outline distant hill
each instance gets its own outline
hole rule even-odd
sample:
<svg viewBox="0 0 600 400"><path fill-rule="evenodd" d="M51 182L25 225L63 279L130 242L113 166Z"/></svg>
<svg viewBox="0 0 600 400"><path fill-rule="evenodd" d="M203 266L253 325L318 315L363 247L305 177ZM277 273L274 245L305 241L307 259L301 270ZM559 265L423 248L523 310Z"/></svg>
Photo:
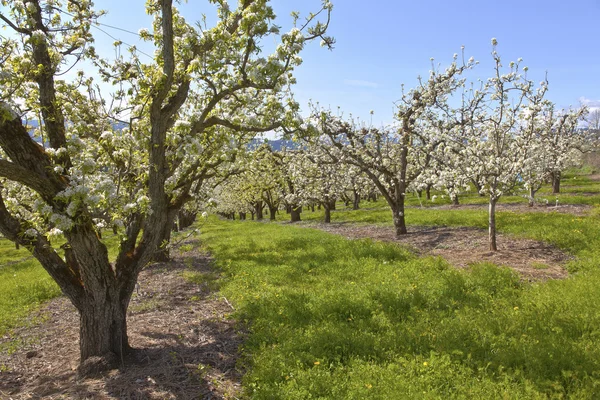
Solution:
<svg viewBox="0 0 600 400"><path fill-rule="evenodd" d="M284 148L291 149L296 149L301 146L296 142L289 140L282 139L272 140L256 138L249 143L248 148L253 149L257 148L263 144L267 144L275 151L280 151Z"/></svg>

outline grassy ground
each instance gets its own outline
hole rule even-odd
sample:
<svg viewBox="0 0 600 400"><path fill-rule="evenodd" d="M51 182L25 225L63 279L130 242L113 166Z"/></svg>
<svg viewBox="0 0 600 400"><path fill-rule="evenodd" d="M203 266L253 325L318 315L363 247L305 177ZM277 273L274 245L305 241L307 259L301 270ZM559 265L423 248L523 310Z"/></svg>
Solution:
<svg viewBox="0 0 600 400"><path fill-rule="evenodd" d="M523 283L509 270L483 264L466 271L456 270L438 258L419 258L391 244L349 240L315 230L279 224L211 220L202 227L202 239L226 277L218 284L237 310L236 317L249 325L250 333L242 351L247 372L244 383L249 396L260 399L296 399L319 398L343 399L466 398L558 398L589 399L600 398L600 241L600 212L587 217L559 214L499 212L498 219L499 231L550 242L578 257L567 266L574 274L570 279L529 285ZM43 301L61 294L58 288L25 249L16 251L11 243L0 239L0 336L5 334ZM486 227L486 210L442 210L427 208L407 209L408 224ZM559 201L563 204L600 204L600 184L574 172L565 176ZM332 220L392 226L390 211L382 201L363 204L359 211L335 210ZM461 198L463 204L483 203L488 200L474 195ZM322 219L322 213L305 211L302 219ZM439 193L436 203L422 201L424 206L449 204ZM116 251L116 237L107 236L112 258ZM505 196L503 202L526 202L522 196ZM409 195L408 205L419 206L419 198ZM206 277L186 276L188 280L204 282ZM550 196L547 188L539 196Z"/></svg>
<svg viewBox="0 0 600 400"><path fill-rule="evenodd" d="M364 241L351 241L318 231L284 225L215 221L204 229L202 239L228 277L221 290L238 309L238 318L250 322L251 333L243 351L249 371L245 378L246 388L255 399L285 399L328 398L334 399L395 398L597 398L600 392L600 271L590 268L567 280L534 285L523 284L510 270L482 264L467 272L451 268L442 259L417 258L393 245Z"/></svg>
<svg viewBox="0 0 600 400"><path fill-rule="evenodd" d="M21 321L33 309L43 302L61 293L57 286L35 259L29 258L30 253L25 249L16 250L13 243L5 239L0 239L0 336L4 335L8 329Z"/></svg>

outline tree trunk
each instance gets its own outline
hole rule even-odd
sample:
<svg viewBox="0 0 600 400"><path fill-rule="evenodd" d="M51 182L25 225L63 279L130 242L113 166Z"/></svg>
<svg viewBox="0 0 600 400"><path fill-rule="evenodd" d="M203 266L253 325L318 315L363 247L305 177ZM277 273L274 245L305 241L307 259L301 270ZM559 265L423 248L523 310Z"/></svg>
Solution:
<svg viewBox="0 0 600 400"><path fill-rule="evenodd" d="M176 209L170 209L167 214L167 220L166 225L168 228L164 229L160 246L157 250L153 258L154 261L159 262L166 262L170 261L170 249L168 246L171 240L171 233L175 224L175 220L177 215L179 211Z"/></svg>
<svg viewBox="0 0 600 400"><path fill-rule="evenodd" d="M239 212L239 219L242 220L246 220L246 213L244 212Z"/></svg>
<svg viewBox="0 0 600 400"><path fill-rule="evenodd" d="M458 195L454 195L452 198L453 205L457 206L460 205L459 199Z"/></svg>
<svg viewBox="0 0 600 400"><path fill-rule="evenodd" d="M324 223L330 223L331 221L331 212L330 205L327 201L323 204L324 208Z"/></svg>
<svg viewBox="0 0 600 400"><path fill-rule="evenodd" d="M178 213L177 217L179 224L179 229L183 230L184 229L192 225L195 221L197 216L196 212L184 210L180 210Z"/></svg>
<svg viewBox="0 0 600 400"><path fill-rule="evenodd" d="M532 188L534 187L530 188L529 204L529 207L533 207L535 202L535 198L536 190L535 190Z"/></svg>
<svg viewBox="0 0 600 400"><path fill-rule="evenodd" d="M115 367L122 362L124 355L131 351L128 340L127 331L126 313L130 296L123 300L119 299L115 288L97 288L90 298L84 300L79 312L80 318L80 352L81 362L78 371L81 376L89 376Z"/></svg>
<svg viewBox="0 0 600 400"><path fill-rule="evenodd" d="M428 185L426 189L426 200L431 200L431 187Z"/></svg>
<svg viewBox="0 0 600 400"><path fill-rule="evenodd" d="M336 210L336 199L333 199L329 201L329 209L332 210Z"/></svg>
<svg viewBox="0 0 600 400"><path fill-rule="evenodd" d="M269 206L269 211L270 221L275 221L276 219L276 215L278 208L278 207Z"/></svg>
<svg viewBox="0 0 600 400"><path fill-rule="evenodd" d="M496 234L496 221L495 214L497 199L490 198L489 207L489 239L490 251L497 251Z"/></svg>
<svg viewBox="0 0 600 400"><path fill-rule="evenodd" d="M392 207L392 215L395 228L396 236L397 237L407 234L407 230L405 221L404 210L404 199L402 198L397 206Z"/></svg>
<svg viewBox="0 0 600 400"><path fill-rule="evenodd" d="M256 220L260 221L263 220L263 205L262 201L257 201L255 204L255 208Z"/></svg>
<svg viewBox="0 0 600 400"><path fill-rule="evenodd" d="M290 212L291 222L297 222L301 221L301 218L302 206L297 207L291 206L290 208Z"/></svg>
<svg viewBox="0 0 600 400"><path fill-rule="evenodd" d="M355 190L354 189L353 198L353 210L358 210L360 205L360 197L359 193Z"/></svg>
<svg viewBox="0 0 600 400"><path fill-rule="evenodd" d="M560 187L561 173L560 171L556 171L552 173L552 182L553 194L557 194L560 193Z"/></svg>

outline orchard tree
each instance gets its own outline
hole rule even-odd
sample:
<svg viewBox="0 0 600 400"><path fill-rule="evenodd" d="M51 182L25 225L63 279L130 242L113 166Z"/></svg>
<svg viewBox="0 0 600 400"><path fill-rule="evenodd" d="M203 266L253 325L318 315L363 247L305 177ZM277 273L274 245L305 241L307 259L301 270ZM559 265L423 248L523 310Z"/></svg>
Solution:
<svg viewBox="0 0 600 400"><path fill-rule="evenodd" d="M328 154L324 152L322 148L316 146L293 152L294 157L290 157L290 163L288 167L289 177L292 182L297 194L297 203L308 204L317 204L323 207L324 211L324 223L331 223L331 211L336 201L342 194L344 190L344 168L340 168L339 165L332 163Z"/></svg>
<svg viewBox="0 0 600 400"><path fill-rule="evenodd" d="M139 32L157 47L153 63L142 64L133 50L131 60L118 59L109 65L96 57L89 26L102 14L93 11L91 1L2 0L1 22L12 34L0 40L0 176L4 179L0 193L0 232L12 241L28 248L75 306L80 314L80 372L84 374L112 366L131 349L127 335L126 312L140 271L151 261L169 234L176 214L190 199L205 175L202 153L215 138L274 129L284 124L292 124L297 104L285 93L294 81L292 71L301 61L299 54L307 40L321 38L326 46L333 42L324 35L328 23L316 22L320 13L311 14L305 24L279 36L273 11L266 0L246 0L232 10L225 1L216 1L219 20L215 27L201 30L186 23L169 0L148 0L147 12L155 17L152 30ZM116 133L106 118L105 99L80 95L90 80L80 72L72 82L62 81L75 62L85 58L94 60L103 67L102 75L108 82L123 86L115 94L119 107L108 112L117 117L129 112L129 129ZM106 223L117 226L121 240L116 261L110 260L100 232ZM39 120L44 147L32 139L22 118L31 116ZM274 35L281 42L272 55L260 58L261 40ZM53 234L64 236L64 259L50 241ZM325 2L321 11L329 18L331 3ZM20 198L7 196L18 191L27 195Z"/></svg>
<svg viewBox="0 0 600 400"><path fill-rule="evenodd" d="M523 165L522 177L525 187L529 192L529 204L533 207L536 193L548 180L552 180L553 192L558 193L560 189L560 175L565 168L574 165L575 160L579 159L578 153L584 151L588 143L589 133L577 128L587 111L584 106L577 109L557 110L554 104L548 101L543 104L542 109L532 110L523 115L522 129L530 131L525 134L534 136L530 146L529 156Z"/></svg>
<svg viewBox="0 0 600 400"><path fill-rule="evenodd" d="M507 71L504 70L500 56L496 50L497 40L492 38L494 67L494 74L476 90L473 88L463 93L462 106L457 109L442 108L444 114L448 119L449 133L445 139L444 160L448 168L461 171L464 176L470 180L475 180L480 192L489 198L489 244L492 251L497 251L496 234L496 205L502 195L515 188L522 173L522 168L532 153L535 129L519 129L525 115L533 123L542 107L547 88L547 81L543 81L538 89L534 88L534 83L526 78L527 67L521 67L521 58L516 62L511 62Z"/></svg>
<svg viewBox="0 0 600 400"><path fill-rule="evenodd" d="M264 144L250 154L250 161L246 167L247 171L248 186L255 195L255 203L256 213L260 212L261 217L256 219L262 219L262 209L265 205L269 211L269 218L272 222L276 220L276 215L283 200L283 189L286 185L282 169L283 155L277 152L274 152L271 146L267 144Z"/></svg>
<svg viewBox="0 0 600 400"><path fill-rule="evenodd" d="M430 112L435 104L444 103L446 99L462 82L458 77L467 69L474 65L473 59L459 65L456 54L453 62L444 72L439 72L433 67L427 80L420 80L419 86L403 95L398 105L395 117L397 122L393 127L379 129L361 124L354 120L347 121L328 110L314 108L311 118L310 139L328 155L332 161L355 166L370 178L390 207L397 237L407 233L404 204L406 194L410 189L410 185L417 180L432 160L431 154L440 143L437 133L430 129L430 121L436 117Z"/></svg>

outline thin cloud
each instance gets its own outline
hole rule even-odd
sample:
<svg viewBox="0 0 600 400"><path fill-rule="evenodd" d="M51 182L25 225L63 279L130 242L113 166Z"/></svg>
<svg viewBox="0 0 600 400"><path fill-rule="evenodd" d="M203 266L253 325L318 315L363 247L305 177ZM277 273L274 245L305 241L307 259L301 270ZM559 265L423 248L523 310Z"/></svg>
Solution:
<svg viewBox="0 0 600 400"><path fill-rule="evenodd" d="M344 80L344 84L350 86L360 87L371 88L378 88L379 86L380 85L375 82L374 82L363 80Z"/></svg>
<svg viewBox="0 0 600 400"><path fill-rule="evenodd" d="M594 109L595 108L600 108L600 100L597 100L589 99L585 97L580 97L579 100L581 103L582 104L589 107L590 108Z"/></svg>

